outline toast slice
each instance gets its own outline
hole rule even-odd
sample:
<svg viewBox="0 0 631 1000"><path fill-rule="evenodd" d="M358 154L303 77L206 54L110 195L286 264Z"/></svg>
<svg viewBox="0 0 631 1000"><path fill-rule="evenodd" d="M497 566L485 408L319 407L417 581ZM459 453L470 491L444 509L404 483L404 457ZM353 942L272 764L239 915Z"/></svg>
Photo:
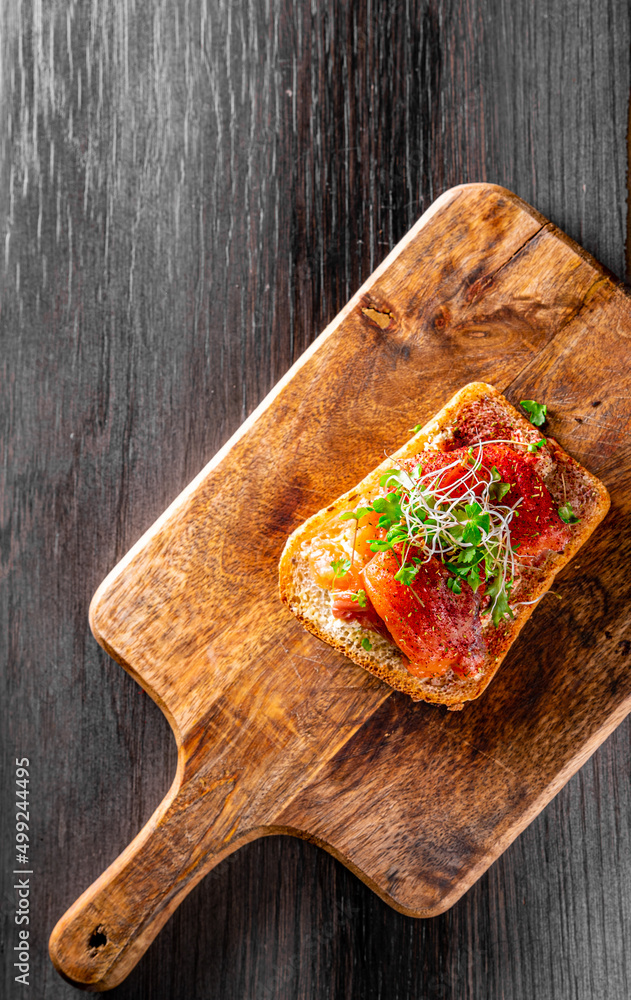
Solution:
<svg viewBox="0 0 631 1000"><path fill-rule="evenodd" d="M517 636L562 567L574 556L609 510L610 498L604 485L563 451L553 438L543 438L541 430L522 416L494 387L485 383L471 383L459 391L442 410L401 448L335 502L306 520L288 539L280 561L280 598L309 631L347 656L352 661L411 698L448 706L452 710L461 709L466 701L477 698L489 684ZM324 586L314 573L314 551L320 551L324 540L334 556L338 540L340 553L349 552L349 533L355 532L352 543L354 555L358 523L347 515L369 505L392 488L379 482L388 470L411 467L414 460L446 462L435 453L484 454L476 445L497 440L510 442L510 452L533 455L528 460L547 491L555 508L563 508L562 519L570 521L556 550L545 548L518 570L508 589L509 611L499 619L492 613L490 597L476 597L475 625L480 652L475 668L463 672L459 663L423 677L423 655L412 662L384 627L376 631L370 623L333 615L336 579ZM444 561L440 571L450 588L455 585Z"/></svg>

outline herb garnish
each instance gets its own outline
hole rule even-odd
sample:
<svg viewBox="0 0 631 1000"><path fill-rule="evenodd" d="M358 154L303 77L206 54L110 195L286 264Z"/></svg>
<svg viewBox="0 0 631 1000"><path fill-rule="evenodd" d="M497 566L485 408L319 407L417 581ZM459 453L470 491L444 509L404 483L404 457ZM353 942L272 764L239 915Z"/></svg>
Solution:
<svg viewBox="0 0 631 1000"><path fill-rule="evenodd" d="M358 603L359 607L366 607L367 603L367 597L366 593L363 589L359 589L356 593L352 594L350 598L351 601Z"/></svg>
<svg viewBox="0 0 631 1000"><path fill-rule="evenodd" d="M536 442L530 442L527 446L527 450L532 453L538 448L542 447L546 443L546 438L543 438Z"/></svg>
<svg viewBox="0 0 631 1000"><path fill-rule="evenodd" d="M371 507L361 507L354 511L346 512L340 515L340 520L348 520L352 519L358 522L366 513L372 512L373 508Z"/></svg>
<svg viewBox="0 0 631 1000"><path fill-rule="evenodd" d="M401 566L394 577L395 580L405 585L410 586L417 574L419 569L418 565L415 566L408 563Z"/></svg>
<svg viewBox="0 0 631 1000"><path fill-rule="evenodd" d="M532 424L536 426L542 426L546 420L547 410L546 404L540 404L533 400L521 400L520 404L529 415L529 419Z"/></svg>
<svg viewBox="0 0 631 1000"><path fill-rule="evenodd" d="M373 649L372 645L369 640L368 637L364 637L361 641L361 646L368 651Z"/></svg>
<svg viewBox="0 0 631 1000"><path fill-rule="evenodd" d="M492 480L489 487L489 498L499 503L509 491L511 487L510 484L501 481L501 476L495 465L492 465L491 472Z"/></svg>
<svg viewBox="0 0 631 1000"><path fill-rule="evenodd" d="M581 520L573 511L571 505L566 501L558 510L559 516L564 523L569 524L575 524Z"/></svg>
<svg viewBox="0 0 631 1000"><path fill-rule="evenodd" d="M464 461L460 458L435 472L423 473L421 463L410 473L394 467L380 477L381 488L395 487L384 496L377 497L371 508L358 508L363 514L372 510L380 514L378 526L387 531L384 539L372 539L369 546L373 552L393 550L400 566L394 578L403 585L411 586L422 564L437 556L450 572L446 586L458 596L465 580L475 593L484 580L487 595L491 598L491 616L496 627L506 617L515 617L508 604L515 573L515 548L510 543L510 523L522 501L520 497L513 505L502 502L511 489L511 483L503 483L496 465L489 468L483 464L483 448L481 443L470 448ZM445 487L441 485L445 472L458 467L462 468L462 475ZM353 514L346 513L341 518L349 519Z"/></svg>
<svg viewBox="0 0 631 1000"><path fill-rule="evenodd" d="M336 579L345 575L351 569L351 560L345 557L341 557L330 562L331 568L334 570L331 585L332 590Z"/></svg>
<svg viewBox="0 0 631 1000"><path fill-rule="evenodd" d="M574 512L570 504L567 500L567 490L564 475L562 471L561 475L563 487L564 503L558 508L558 514L562 521L567 524L575 524L581 520Z"/></svg>
<svg viewBox="0 0 631 1000"><path fill-rule="evenodd" d="M348 569L351 569L353 565L355 555L356 541L359 522L364 515L372 511L373 507L359 507L356 511L346 512L340 516L340 520L355 520L355 525L353 539L352 551L350 563Z"/></svg>

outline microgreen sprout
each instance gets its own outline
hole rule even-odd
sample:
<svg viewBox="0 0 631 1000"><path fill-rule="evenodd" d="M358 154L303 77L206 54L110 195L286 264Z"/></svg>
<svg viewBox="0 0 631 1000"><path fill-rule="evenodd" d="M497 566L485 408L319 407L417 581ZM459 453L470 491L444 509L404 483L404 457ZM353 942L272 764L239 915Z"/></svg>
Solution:
<svg viewBox="0 0 631 1000"><path fill-rule="evenodd" d="M578 523L580 519L574 512L570 504L566 501L558 510L559 516L564 523L569 524L574 524Z"/></svg>
<svg viewBox="0 0 631 1000"><path fill-rule="evenodd" d="M351 519L357 522L365 515L374 509L371 507L360 507L355 511L350 511L340 515L340 520L349 520Z"/></svg>
<svg viewBox="0 0 631 1000"><path fill-rule="evenodd" d="M369 651L373 648L371 643L368 637L364 637L361 641L361 645L365 650Z"/></svg>
<svg viewBox="0 0 631 1000"><path fill-rule="evenodd" d="M345 575L351 568L351 560L345 557L340 557L330 563L331 567L333 570L333 575L331 583L331 588L333 591L334 584L336 579Z"/></svg>
<svg viewBox="0 0 631 1000"><path fill-rule="evenodd" d="M409 587L419 571L419 565L414 566L408 563L401 566L394 577L395 580L402 583Z"/></svg>
<svg viewBox="0 0 631 1000"><path fill-rule="evenodd" d="M508 603L516 572L516 546L511 546L510 527L512 519L517 516L521 498L512 504L504 501L512 484L503 482L496 466L489 468L484 464L483 444L502 443L493 441L471 445L463 459L459 458L438 470L423 473L422 460L410 473L399 468L388 469L380 478L380 486L389 492L376 498L372 508L359 508L363 515L371 509L379 514L378 526L385 531L385 537L371 540L370 547L373 552L392 550L400 566L394 578L403 585L411 586L422 564L429 563L432 558L439 558L450 572L446 586L458 596L465 581L475 593L484 581L486 595L491 599L490 610L493 622L497 626L505 617L515 617ZM443 486L445 474L455 469L462 470L462 474ZM344 514L342 518L349 519L353 514Z"/></svg>
<svg viewBox="0 0 631 1000"><path fill-rule="evenodd" d="M349 568L351 569L354 561L356 544L357 533L359 522L363 516L372 511L373 507L360 507L355 511L346 512L340 516L340 520L354 520L355 523L351 558Z"/></svg>
<svg viewBox="0 0 631 1000"><path fill-rule="evenodd" d="M367 603L367 597L366 593L363 589L359 589L358 591L350 596L350 600L357 603L361 608L366 607Z"/></svg>
<svg viewBox="0 0 631 1000"><path fill-rule="evenodd" d="M521 400L520 404L524 410L528 413L530 422L536 426L542 426L546 420L547 410L546 404L540 404L533 400Z"/></svg>
<svg viewBox="0 0 631 1000"><path fill-rule="evenodd" d="M547 439L543 438L536 442L530 442L527 446L527 450L530 452L535 452L537 448L539 448L546 444L546 440Z"/></svg>
<svg viewBox="0 0 631 1000"><path fill-rule="evenodd" d="M559 516L564 523L569 524L574 524L579 523L580 519L574 512L571 506L567 500L567 491L564 474L561 474L562 479L564 498L564 502L558 510Z"/></svg>
<svg viewBox="0 0 631 1000"><path fill-rule="evenodd" d="M492 480L489 486L489 498L494 501L499 503L510 490L510 484L501 481L501 475L494 464L491 469L491 474Z"/></svg>
<svg viewBox="0 0 631 1000"><path fill-rule="evenodd" d="M422 461L410 472L394 467L380 475L380 487L389 491L376 498L373 505L340 515L341 519L359 519L371 510L379 514L378 526L386 531L385 538L373 539L369 542L372 552L392 551L399 565L395 580L410 587L418 572L418 567L435 557L441 560L451 574L447 580L447 587L458 596L465 581L475 593L483 583L494 625L498 626L504 618L515 618L509 603L518 565L516 558L519 545L511 543L510 523L519 516L520 497L512 504L503 502L513 484L504 482L496 466L486 467L482 448L487 445L506 444L533 452L547 444L546 437L534 442L499 438L470 445L465 456L433 472L423 473ZM441 485L445 473L457 468L463 469L462 474L446 486ZM574 519L565 523L575 523L578 519L566 501L558 512ZM540 410L545 421L545 404Z"/></svg>

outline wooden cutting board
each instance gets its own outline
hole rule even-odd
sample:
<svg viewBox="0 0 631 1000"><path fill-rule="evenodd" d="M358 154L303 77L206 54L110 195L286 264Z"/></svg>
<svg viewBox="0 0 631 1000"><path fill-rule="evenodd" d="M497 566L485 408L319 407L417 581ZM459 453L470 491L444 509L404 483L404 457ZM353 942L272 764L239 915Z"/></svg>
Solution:
<svg viewBox="0 0 631 1000"><path fill-rule="evenodd" d="M631 709L631 632L629 625L631 531L631 309L628 297L593 259L509 191L481 183L449 190L436 202L249 419L105 580L91 603L91 625L98 640L143 686L169 717L179 748L178 770L170 793L135 840L59 921L51 938L51 957L61 973L75 984L105 990L124 979L179 902L210 869L242 844L269 833L288 832L314 840L336 855L397 910L416 916L432 916L449 908L516 837ZM486 694L459 713L408 701L305 632L277 600L277 565L286 537L303 519L349 488L409 436L409 428L430 418L461 385L474 380L490 381L514 402L530 397L548 403L547 432L608 485L613 507L600 529L562 575L529 622Z"/></svg>

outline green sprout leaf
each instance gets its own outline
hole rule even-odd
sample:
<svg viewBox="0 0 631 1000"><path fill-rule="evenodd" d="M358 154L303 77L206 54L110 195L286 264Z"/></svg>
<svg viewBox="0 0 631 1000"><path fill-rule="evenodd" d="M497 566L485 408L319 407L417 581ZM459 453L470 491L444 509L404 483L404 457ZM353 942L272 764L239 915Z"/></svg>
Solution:
<svg viewBox="0 0 631 1000"><path fill-rule="evenodd" d="M395 580L407 586L411 585L418 572L419 568L419 565L403 564L394 576Z"/></svg>
<svg viewBox="0 0 631 1000"><path fill-rule="evenodd" d="M499 503L510 490L511 488L511 484L502 482L490 484L489 493L490 498Z"/></svg>
<svg viewBox="0 0 631 1000"><path fill-rule="evenodd" d="M333 581L338 578L343 576L351 569L351 560L345 557L341 557L332 561L330 564L334 572Z"/></svg>
<svg viewBox="0 0 631 1000"><path fill-rule="evenodd" d="M458 561L465 564L479 563L483 558L483 552L474 547L469 547L461 550L458 557Z"/></svg>
<svg viewBox="0 0 631 1000"><path fill-rule="evenodd" d="M376 512L382 515L379 519L378 523L380 527L388 528L392 525L401 521L402 515L400 496L396 491L392 491L385 497L377 497L373 503L373 507Z"/></svg>
<svg viewBox="0 0 631 1000"><path fill-rule="evenodd" d="M473 545L478 545L482 538L482 534L479 528L472 519L464 527L462 538L463 542Z"/></svg>
<svg viewBox="0 0 631 1000"><path fill-rule="evenodd" d="M462 541L467 544L478 545L482 539L482 533L488 533L490 528L490 515L487 513L482 513L482 509L476 501L470 504L466 504L464 509L467 519L464 523L464 527L462 535Z"/></svg>
<svg viewBox="0 0 631 1000"><path fill-rule="evenodd" d="M574 513L570 504L566 502L559 508L558 513L561 520L567 524L575 524L579 522L578 516Z"/></svg>
<svg viewBox="0 0 631 1000"><path fill-rule="evenodd" d="M497 627L504 618L509 618L514 619L515 615L508 604L512 582L506 581L499 576L491 583L487 591L488 595L493 599L492 612L492 616L493 624Z"/></svg>
<svg viewBox="0 0 631 1000"><path fill-rule="evenodd" d="M394 525L388 529L386 537L388 541L394 544L407 538L408 533L407 526L399 523Z"/></svg>
<svg viewBox="0 0 631 1000"><path fill-rule="evenodd" d="M364 516L369 513L373 511L374 507L359 507L356 511L352 511L346 512L340 515L340 520L353 520L358 521Z"/></svg>
<svg viewBox="0 0 631 1000"><path fill-rule="evenodd" d="M359 607L366 607L367 603L367 596L364 590L360 589L356 593L351 595L351 601L358 603Z"/></svg>
<svg viewBox="0 0 631 1000"><path fill-rule="evenodd" d="M510 490L512 486L508 483L501 482L501 475L495 465L493 465L491 471L492 480L489 486L489 498L499 503Z"/></svg>
<svg viewBox="0 0 631 1000"><path fill-rule="evenodd" d="M547 410L546 404L540 404L533 400L521 400L520 404L527 413L528 413L530 422L536 426L542 426L546 420Z"/></svg>
<svg viewBox="0 0 631 1000"><path fill-rule="evenodd" d="M456 579L448 578L447 587L457 594L461 594L462 581L466 581L474 592L478 591L481 581L479 565L484 560L484 551L472 547L461 551L457 557L458 562L445 562L446 568L455 575Z"/></svg>
<svg viewBox="0 0 631 1000"><path fill-rule="evenodd" d="M445 565L450 571L459 577L466 578L471 568L470 566L455 564L457 563L447 562Z"/></svg>
<svg viewBox="0 0 631 1000"><path fill-rule="evenodd" d="M368 651L372 649L373 648L368 637L364 637L361 641L361 645L364 649Z"/></svg>
<svg viewBox="0 0 631 1000"><path fill-rule="evenodd" d="M502 589L493 607L492 616L493 624L497 627L503 619L507 618L514 619L514 615L508 603L508 596Z"/></svg>
<svg viewBox="0 0 631 1000"><path fill-rule="evenodd" d="M380 486L383 488L394 483L398 491L401 489L408 490L413 489L414 483L411 477L405 470L394 468L382 474L380 478Z"/></svg>
<svg viewBox="0 0 631 1000"><path fill-rule="evenodd" d="M381 488L384 488L393 482L395 482L398 486L399 477L401 470L396 468L392 468L383 473L380 477L379 483Z"/></svg>
<svg viewBox="0 0 631 1000"><path fill-rule="evenodd" d="M393 547L392 542L385 539L373 539L369 541L369 546L372 552L381 552L389 550Z"/></svg>
<svg viewBox="0 0 631 1000"><path fill-rule="evenodd" d="M530 442L527 447L528 452L535 452L536 449L546 444L546 440L547 439L543 438L536 442Z"/></svg>
<svg viewBox="0 0 631 1000"><path fill-rule="evenodd" d="M482 456L480 452L477 456L475 456L473 446L469 446L467 451L466 462L471 466L474 471L480 470L482 463Z"/></svg>
<svg viewBox="0 0 631 1000"><path fill-rule="evenodd" d="M412 428L410 428L410 432L416 434L421 429L423 425L421 423L417 424Z"/></svg>

